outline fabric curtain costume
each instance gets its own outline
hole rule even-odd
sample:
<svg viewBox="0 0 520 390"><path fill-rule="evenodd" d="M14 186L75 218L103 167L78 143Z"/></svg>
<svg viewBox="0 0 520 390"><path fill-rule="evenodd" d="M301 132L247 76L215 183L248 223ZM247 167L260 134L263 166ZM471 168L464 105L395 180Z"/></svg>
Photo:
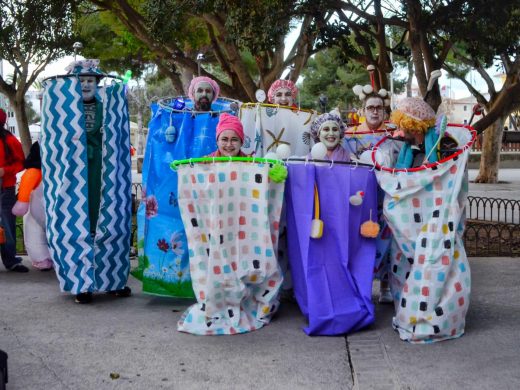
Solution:
<svg viewBox="0 0 520 390"><path fill-rule="evenodd" d="M307 110L299 110L294 104L298 94L298 88L289 80L276 80L271 86L268 92L268 99L271 104L256 103L245 104L241 106L239 117L244 125L245 141L242 149L247 154L262 157L271 152L275 152L279 145L287 145L290 149L291 155L304 156L308 154L311 146L310 127L316 116L316 112ZM282 88L291 92L291 107L283 106L273 107L276 91Z"/></svg>
<svg viewBox="0 0 520 390"><path fill-rule="evenodd" d="M97 119L92 122L91 111L84 106L79 74L101 76L97 68L97 63L93 60L75 64L71 69L73 75L46 79L43 98L41 150L44 198L46 206L47 234L51 255L54 262L61 289L76 294L99 291L115 291L125 288L130 267L129 258L131 223L131 169L128 112L123 83L115 83L103 89L103 103L95 103L94 113L103 110L102 126ZM98 188L91 188L99 183Z"/></svg>
<svg viewBox="0 0 520 390"><path fill-rule="evenodd" d="M360 231L361 224L370 219L370 210L376 210L376 194L377 186L374 174L370 169L336 164L332 166L318 166L310 164L288 164L289 173L286 188L287 227L289 250L289 255L295 295L300 308L308 320L308 326L303 330L310 335L338 335L354 332L374 322L374 309L371 299L373 268L376 248L374 239L361 236ZM314 189L315 184L320 198L320 218L323 222L323 234L321 238L310 238L314 204ZM360 191L365 193L362 205L354 206L349 203L349 197Z"/></svg>
<svg viewBox="0 0 520 390"><path fill-rule="evenodd" d="M471 285L470 270L462 239L464 229L465 209L468 188L466 167L469 153L467 148L461 154L440 164L414 172L401 171L397 172L377 171L378 182L386 194L384 202L384 214L392 232L390 286L394 297L395 313L393 324L401 339L414 343L427 343L455 338L464 334L465 318L469 304ZM435 112L420 99L406 101L394 112L396 123L403 132L416 131L426 131L435 121ZM471 134L465 127L448 127L446 131L457 141L459 149L470 142ZM442 136L443 129L436 129L438 138ZM386 141L381 146L383 152Z"/></svg>
<svg viewBox="0 0 520 390"><path fill-rule="evenodd" d="M183 99L183 108L175 108L181 97L170 101L162 100L152 105L152 118L149 124L149 130L142 172L143 193L137 216L138 224L138 237L139 265L131 273L141 280L143 292L156 295L180 297L193 297L189 266L188 244L179 208L177 184L178 174L168 167L173 160L201 157L211 153L217 149L216 138L216 127L219 120L219 113L232 111L230 105L238 102L223 98L219 98L213 101L211 106L214 111L207 112L193 111L194 103L192 99Z"/></svg>
<svg viewBox="0 0 520 390"><path fill-rule="evenodd" d="M186 310L178 324L179 331L202 335L213 335L243 333L258 329L268 323L278 307L278 291L282 282L282 275L276 257L278 229L285 184L272 182L268 176L269 164L225 162L223 163L197 164L192 167L186 165L179 168L178 194L181 213L188 238L191 276L194 291L198 302Z"/></svg>

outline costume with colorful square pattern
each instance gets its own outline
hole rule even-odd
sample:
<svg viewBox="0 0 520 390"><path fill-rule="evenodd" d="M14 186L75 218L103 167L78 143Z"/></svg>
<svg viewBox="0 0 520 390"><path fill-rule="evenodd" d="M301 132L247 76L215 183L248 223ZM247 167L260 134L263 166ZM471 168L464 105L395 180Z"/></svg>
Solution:
<svg viewBox="0 0 520 390"><path fill-rule="evenodd" d="M199 335L232 334L253 331L268 323L278 307L278 291L283 280L281 271L276 258L279 223L285 184L272 182L268 176L269 164L235 163L225 163L180 166L178 186L179 205L188 240L192 285L198 302L186 310L178 324L178 330Z"/></svg>

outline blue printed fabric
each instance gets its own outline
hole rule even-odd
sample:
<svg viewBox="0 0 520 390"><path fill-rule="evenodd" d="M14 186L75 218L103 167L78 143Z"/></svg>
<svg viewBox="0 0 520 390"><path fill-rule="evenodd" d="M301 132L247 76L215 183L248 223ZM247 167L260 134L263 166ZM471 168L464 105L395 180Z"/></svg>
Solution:
<svg viewBox="0 0 520 390"><path fill-rule="evenodd" d="M150 122L142 173L142 199L138 212L138 232L139 272L135 274L142 280L144 292L157 295L181 297L193 297L189 268L188 246L179 208L177 188L177 173L168 167L173 160L199 157L209 154L217 149L216 142L216 128L220 112L229 111L230 101L226 99L219 99L212 104L213 111L208 113L174 110L167 106L156 104L152 105L153 116ZM192 107L192 102L185 98L186 107Z"/></svg>

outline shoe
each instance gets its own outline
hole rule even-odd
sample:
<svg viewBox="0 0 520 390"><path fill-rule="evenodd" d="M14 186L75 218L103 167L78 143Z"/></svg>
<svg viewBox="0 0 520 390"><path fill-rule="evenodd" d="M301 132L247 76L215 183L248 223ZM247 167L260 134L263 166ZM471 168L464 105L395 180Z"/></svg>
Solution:
<svg viewBox="0 0 520 390"><path fill-rule="evenodd" d="M49 259L45 259L41 261L33 261L32 264L33 267L42 271L48 271L52 269L53 268L53 264L51 260Z"/></svg>
<svg viewBox="0 0 520 390"><path fill-rule="evenodd" d="M108 294L114 295L117 297L130 297L132 292L130 287L126 286L122 289L111 291L109 291Z"/></svg>
<svg viewBox="0 0 520 390"><path fill-rule="evenodd" d="M21 273L25 273L29 272L29 269L27 267L20 263L18 263L16 264L10 268L9 269L10 271L15 272Z"/></svg>
<svg viewBox="0 0 520 390"><path fill-rule="evenodd" d="M92 293L90 292L82 292L84 293L77 294L75 297L75 302L79 304L87 304L92 302Z"/></svg>
<svg viewBox="0 0 520 390"><path fill-rule="evenodd" d="M382 288L379 293L379 297L378 302L381 303L393 303L393 297L390 288Z"/></svg>
<svg viewBox="0 0 520 390"><path fill-rule="evenodd" d="M295 303L297 302L296 299L294 295L294 290L292 289L288 289L286 290L281 290L280 297L280 302L284 302Z"/></svg>

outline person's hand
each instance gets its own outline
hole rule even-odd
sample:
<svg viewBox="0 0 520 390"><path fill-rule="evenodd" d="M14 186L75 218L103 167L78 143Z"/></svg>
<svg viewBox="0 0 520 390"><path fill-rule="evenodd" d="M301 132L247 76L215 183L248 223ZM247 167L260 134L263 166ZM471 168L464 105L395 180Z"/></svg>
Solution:
<svg viewBox="0 0 520 390"><path fill-rule="evenodd" d="M2 168L4 167L0 168L0 178L4 176L5 172L4 168Z"/></svg>
<svg viewBox="0 0 520 390"><path fill-rule="evenodd" d="M24 215L28 212L29 208L29 202L25 202L17 201L13 207L12 211L13 215L19 216L23 216Z"/></svg>

